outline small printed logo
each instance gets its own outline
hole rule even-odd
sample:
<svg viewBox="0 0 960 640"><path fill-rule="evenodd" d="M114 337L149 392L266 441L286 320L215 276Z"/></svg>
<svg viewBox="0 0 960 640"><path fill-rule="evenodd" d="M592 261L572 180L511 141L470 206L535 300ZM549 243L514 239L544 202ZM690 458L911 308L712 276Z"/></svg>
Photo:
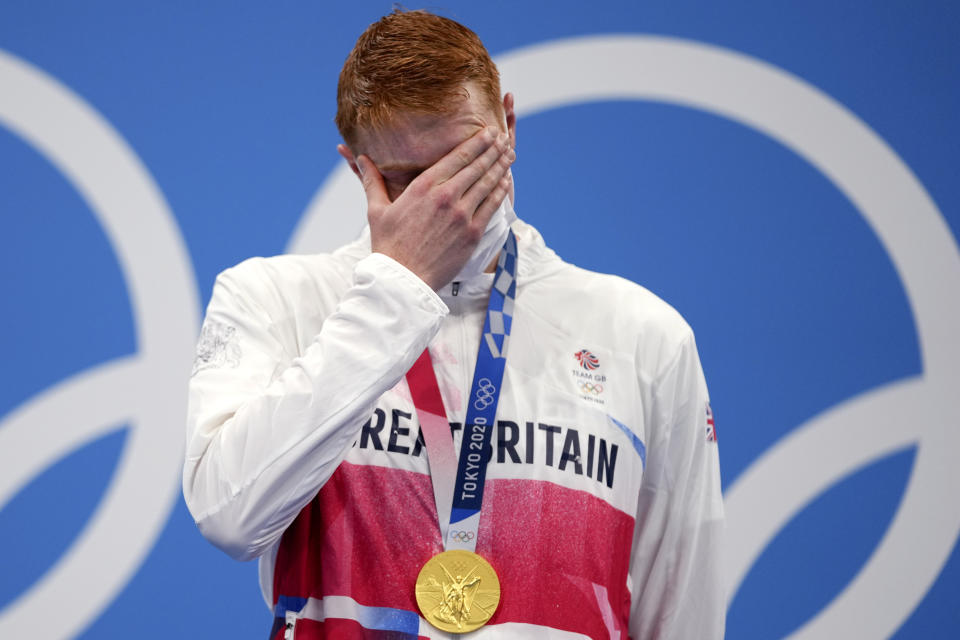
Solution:
<svg viewBox="0 0 960 640"><path fill-rule="evenodd" d="M582 349L574 354L574 355L583 369L590 370L596 370L600 365L598 358L587 349Z"/></svg>
<svg viewBox="0 0 960 640"><path fill-rule="evenodd" d="M485 409L493 403L495 394L497 390L496 388L488 378L482 378L479 382L474 403L475 409L479 411Z"/></svg>
<svg viewBox="0 0 960 640"><path fill-rule="evenodd" d="M574 367L570 370L573 381L581 399L601 405L606 404L603 395L607 381L607 375L598 371L600 365L599 358L588 349L581 349L573 354L580 366Z"/></svg>
<svg viewBox="0 0 960 640"><path fill-rule="evenodd" d="M603 391L603 387L601 384L582 381L579 383L579 387L582 393L597 395L601 394Z"/></svg>
<svg viewBox="0 0 960 640"><path fill-rule="evenodd" d="M470 531L452 530L449 535L454 540L462 543L466 543L472 540L475 536L474 532Z"/></svg>
<svg viewBox="0 0 960 640"><path fill-rule="evenodd" d="M706 403L706 439L710 442L717 442L717 435L713 413L710 404Z"/></svg>

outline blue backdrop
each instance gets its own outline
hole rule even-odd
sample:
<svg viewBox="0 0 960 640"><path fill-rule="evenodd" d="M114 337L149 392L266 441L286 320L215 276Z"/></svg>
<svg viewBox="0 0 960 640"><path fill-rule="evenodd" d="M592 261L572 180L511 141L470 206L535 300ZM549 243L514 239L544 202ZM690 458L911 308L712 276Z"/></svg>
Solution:
<svg viewBox="0 0 960 640"><path fill-rule="evenodd" d="M568 261L639 281L679 309L695 329L715 409L729 519L730 638L955 638L960 630L960 576L956 396L960 386L960 252L960 188L956 172L960 125L960 10L954 2L670 2L447 2L429 6L474 28L498 60L519 107L516 210ZM341 172L334 121L336 74L359 32L391 7L390 3L50 2L8 0L0 5L0 373L0 637L164 638L194 636L216 623L216 637L265 637L271 619L258 591L255 563L235 563L201 539L178 493L186 377L201 314L217 272L252 255L330 248L363 222Z"/></svg>

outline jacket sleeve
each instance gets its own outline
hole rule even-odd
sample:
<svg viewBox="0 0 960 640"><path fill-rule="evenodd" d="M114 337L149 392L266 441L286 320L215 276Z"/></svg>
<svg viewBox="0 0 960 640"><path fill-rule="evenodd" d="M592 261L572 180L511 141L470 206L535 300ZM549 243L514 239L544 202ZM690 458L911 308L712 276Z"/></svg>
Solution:
<svg viewBox="0 0 960 640"><path fill-rule="evenodd" d="M448 309L439 297L410 271L386 256L375 253L356 263L352 284L313 340L302 349L281 338L274 315L282 315L268 276L258 269L231 269L218 276L207 312L189 390L186 452L182 483L186 502L202 534L232 557L244 560L260 555L272 545L333 473L347 453L379 396L400 380L437 331Z"/></svg>
<svg viewBox="0 0 960 640"><path fill-rule="evenodd" d="M654 382L651 398L652 440L640 492L631 565L632 598L630 633L632 640L717 640L723 638L725 621L725 582L721 573L722 555L723 509L717 445L707 390L693 335L689 333L677 352Z"/></svg>

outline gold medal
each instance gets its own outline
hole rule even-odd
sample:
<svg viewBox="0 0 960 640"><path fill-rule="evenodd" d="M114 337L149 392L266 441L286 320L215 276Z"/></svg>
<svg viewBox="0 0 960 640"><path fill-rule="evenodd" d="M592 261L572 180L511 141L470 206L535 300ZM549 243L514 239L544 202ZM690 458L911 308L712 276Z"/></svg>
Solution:
<svg viewBox="0 0 960 640"><path fill-rule="evenodd" d="M492 566L480 555L466 550L456 549L443 552L429 559L420 571L416 583L416 600L425 619L438 629L454 633L466 633L481 627L491 618L499 603L501 590L499 580Z"/></svg>

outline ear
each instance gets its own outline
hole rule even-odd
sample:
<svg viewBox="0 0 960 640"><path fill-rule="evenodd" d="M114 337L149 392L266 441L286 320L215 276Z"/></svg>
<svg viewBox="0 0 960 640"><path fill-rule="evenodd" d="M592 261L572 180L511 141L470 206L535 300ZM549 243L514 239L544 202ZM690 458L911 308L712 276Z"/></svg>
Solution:
<svg viewBox="0 0 960 640"><path fill-rule="evenodd" d="M337 144L337 151L348 164L355 175L362 181L362 175L352 151L344 144Z"/></svg>
<svg viewBox="0 0 960 640"><path fill-rule="evenodd" d="M504 95L503 102L503 109L506 121L507 129L510 139L510 144L512 148L516 148L516 117L514 109L514 98L513 94L508 92Z"/></svg>

